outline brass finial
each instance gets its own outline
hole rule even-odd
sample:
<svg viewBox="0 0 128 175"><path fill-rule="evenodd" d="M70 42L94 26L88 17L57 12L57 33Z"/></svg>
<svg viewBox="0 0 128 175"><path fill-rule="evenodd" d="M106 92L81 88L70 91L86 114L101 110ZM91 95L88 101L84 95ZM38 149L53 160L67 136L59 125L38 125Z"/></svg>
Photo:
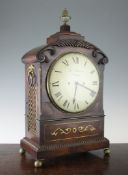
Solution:
<svg viewBox="0 0 128 175"><path fill-rule="evenodd" d="M61 19L65 26L66 24L67 26L67 23L71 20L71 16L69 16L69 13L67 9L65 8L62 13Z"/></svg>

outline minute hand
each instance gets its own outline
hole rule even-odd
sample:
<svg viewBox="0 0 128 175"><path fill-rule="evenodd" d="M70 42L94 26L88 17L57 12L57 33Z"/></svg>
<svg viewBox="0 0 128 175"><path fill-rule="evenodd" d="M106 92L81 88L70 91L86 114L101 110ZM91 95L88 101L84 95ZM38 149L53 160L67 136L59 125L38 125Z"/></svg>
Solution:
<svg viewBox="0 0 128 175"><path fill-rule="evenodd" d="M77 81L77 85L78 85L88 90L93 93L94 91L93 90L89 88L84 85L83 85L78 82Z"/></svg>

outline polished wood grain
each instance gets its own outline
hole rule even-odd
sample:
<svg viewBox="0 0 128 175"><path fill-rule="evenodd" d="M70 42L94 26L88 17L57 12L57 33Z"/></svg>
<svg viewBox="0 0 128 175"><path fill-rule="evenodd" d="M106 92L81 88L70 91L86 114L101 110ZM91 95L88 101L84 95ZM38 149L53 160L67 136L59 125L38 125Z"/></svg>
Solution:
<svg viewBox="0 0 128 175"><path fill-rule="evenodd" d="M103 156L103 152L100 150L87 153L82 153L74 154L70 156L65 156L47 160L42 168L34 168L33 163L34 165L34 160L28 153L24 156L19 155L18 151L20 147L18 144L2 144L4 145L0 145L0 175L35 175L33 174L39 175L43 174L44 175L127 175L128 173L128 144L111 144L110 149L111 147L111 154L110 158L104 158Z"/></svg>

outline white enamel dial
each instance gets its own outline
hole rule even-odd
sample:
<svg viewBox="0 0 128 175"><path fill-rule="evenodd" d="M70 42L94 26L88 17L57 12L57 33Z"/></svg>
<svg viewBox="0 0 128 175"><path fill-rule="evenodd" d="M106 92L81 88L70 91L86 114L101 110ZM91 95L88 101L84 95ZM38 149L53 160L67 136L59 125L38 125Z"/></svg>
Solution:
<svg viewBox="0 0 128 175"><path fill-rule="evenodd" d="M53 62L49 69L47 77L47 89L49 96L51 100L55 105L56 106L65 111L75 113L80 112L85 110L93 103L97 96L99 89L99 75L97 70L94 64L88 57L83 54L77 53L68 53L64 55L63 55Z"/></svg>

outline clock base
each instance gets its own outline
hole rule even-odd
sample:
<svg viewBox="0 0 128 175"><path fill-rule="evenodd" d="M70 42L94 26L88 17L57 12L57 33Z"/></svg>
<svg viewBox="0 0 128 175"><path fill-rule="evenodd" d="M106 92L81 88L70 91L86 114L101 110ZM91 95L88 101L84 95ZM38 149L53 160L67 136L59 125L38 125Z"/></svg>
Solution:
<svg viewBox="0 0 128 175"><path fill-rule="evenodd" d="M72 143L53 144L49 145L39 145L30 140L30 139L26 137L22 139L20 144L22 149L26 151L27 152L32 155L32 157L36 160L40 160L49 159L54 157L66 155L81 152L85 152L93 150L102 149L104 149L104 154L106 149L107 151L109 148L109 140L106 138L105 137L92 139L86 139L82 140Z"/></svg>

